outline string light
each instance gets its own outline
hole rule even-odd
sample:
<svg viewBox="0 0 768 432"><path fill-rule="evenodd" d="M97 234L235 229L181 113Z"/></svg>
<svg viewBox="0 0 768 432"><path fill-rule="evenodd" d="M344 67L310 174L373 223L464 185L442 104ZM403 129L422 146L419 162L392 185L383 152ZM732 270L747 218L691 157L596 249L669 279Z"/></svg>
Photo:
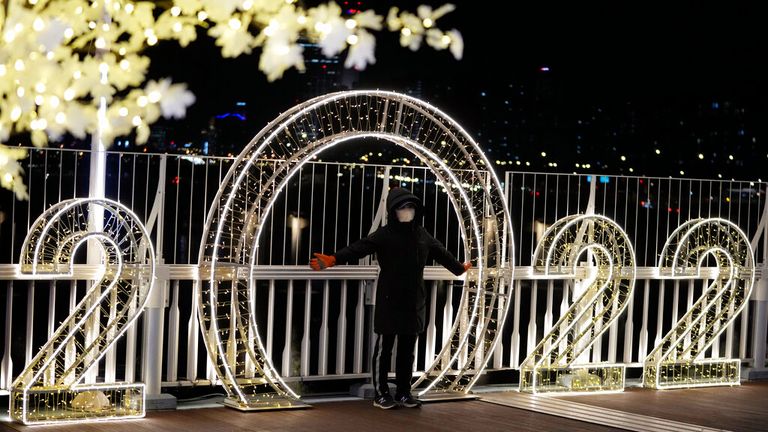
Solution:
<svg viewBox="0 0 768 432"><path fill-rule="evenodd" d="M663 389L740 384L740 359L717 359L701 358L703 354L736 318L747 304L755 282L754 253L746 234L732 222L718 218L694 219L683 224L674 231L663 247L658 265L660 278L673 280L690 279L698 276L707 257L714 259L720 272L683 317L671 329L644 360L643 385L650 388Z"/></svg>
<svg viewBox="0 0 768 432"><path fill-rule="evenodd" d="M594 273L583 293L570 307L523 361L520 366L520 390L533 393L615 392L624 390L625 364L592 364L579 361L582 353L588 353L591 346L628 306L635 286L635 258L632 245L627 235L614 221L600 215L571 215L556 221L544 234L533 254L534 271L537 277L544 279L555 277L575 277L575 266L582 255L587 252L595 262Z"/></svg>
<svg viewBox="0 0 768 432"><path fill-rule="evenodd" d="M11 385L10 414L13 419L28 424L50 424L124 418L144 417L144 385L140 383L78 384L84 371L97 364L110 347L140 315L154 283L154 252L149 235L135 214L120 204L107 199L73 199L58 203L44 212L32 225L22 247L21 260L21 272L42 279L71 276L72 268L69 264L78 249L90 239L101 242L103 266L109 269L97 283L101 289L89 290L77 309L64 320L57 331L63 334L47 342ZM89 229L88 210L100 207L108 217L101 231ZM95 335L91 335L93 314L101 314L103 310L116 310L117 314L103 314ZM123 273L125 265L131 265L133 273L127 279Z"/></svg>
<svg viewBox="0 0 768 432"><path fill-rule="evenodd" d="M483 169L489 162L466 132L442 112L423 102L400 94L375 91L352 91L324 96L297 106L282 115L257 135L234 163L222 189L231 191L212 207L213 218L206 228L203 262L208 262L198 298L206 342L211 359L230 396L229 405L242 408L296 403L298 396L286 386L263 351L258 331L246 317L254 309L251 284L258 271L253 262L261 231L261 221L268 217L277 197L294 174L326 148L361 137L384 139L406 148L432 169L457 211L464 235L465 248L477 261L477 271L465 280L464 301L468 322L454 325L441 352L414 385L422 394L434 392L465 393L472 387L497 341L509 303L500 304L499 300L510 286L511 272L508 261L512 247L508 211L499 180L493 172ZM245 362L253 363L275 393L268 398L258 386L243 383L242 369L237 366ZM247 264L251 275L225 281L217 277L216 268ZM255 346L237 340L243 332L231 334L227 322L242 323L255 337ZM381 117L387 106L399 108L398 123L373 124L366 119ZM485 234L494 236L502 247L486 251L481 220L491 224L499 231ZM414 127L434 138L417 143L407 131ZM234 357L226 355L226 346L244 346ZM267 164L257 163L266 156L284 162ZM307 131L312 138L295 133L295 130ZM260 184L272 184L275 188L267 188L253 187ZM231 248L245 238L244 247ZM347 170L355 170L355 164L349 164ZM409 181L407 175L397 181Z"/></svg>

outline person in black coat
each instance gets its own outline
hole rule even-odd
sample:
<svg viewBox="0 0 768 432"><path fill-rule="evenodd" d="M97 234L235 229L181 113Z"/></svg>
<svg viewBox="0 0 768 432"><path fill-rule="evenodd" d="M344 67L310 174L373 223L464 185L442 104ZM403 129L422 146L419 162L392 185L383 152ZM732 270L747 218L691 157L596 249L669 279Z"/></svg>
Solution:
<svg viewBox="0 0 768 432"><path fill-rule="evenodd" d="M322 270L337 264L353 262L376 252L379 268L374 315L374 331L376 335L376 342L372 358L372 370L373 384L377 394L373 405L385 409L393 408L398 405L408 407L418 407L422 403L410 394L415 345L418 334L424 331L426 322L426 295L423 277L424 268L430 259L434 259L458 277L472 267L469 262L462 264L437 240L432 237L418 221L422 214L422 203L416 196L402 188L393 188L387 197L388 223L368 236L330 255L315 253L309 265L316 270ZM396 395L393 401L387 382L392 350L397 340L396 375Z"/></svg>

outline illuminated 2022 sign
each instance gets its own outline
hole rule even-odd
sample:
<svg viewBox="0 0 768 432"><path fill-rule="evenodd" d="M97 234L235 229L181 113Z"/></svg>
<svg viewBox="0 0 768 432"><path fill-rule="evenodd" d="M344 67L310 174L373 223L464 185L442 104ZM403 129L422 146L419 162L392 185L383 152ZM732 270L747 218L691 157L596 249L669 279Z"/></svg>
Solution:
<svg viewBox="0 0 768 432"><path fill-rule="evenodd" d="M556 222L544 235L534 254L534 271L542 277L574 277L577 260L585 253L591 255L593 273L587 278L588 286L521 364L520 390L530 392L578 392L619 391L624 389L625 366L621 364L579 362L579 358L626 308L634 290L635 274L634 254L626 234L612 221L601 216L578 215L564 218ZM659 277L666 279L685 279L700 278L703 267L714 267L717 273L711 276L712 281L693 305L654 348L644 361L643 385L647 387L660 389L720 385L739 385L740 365L739 359L704 359L703 354L745 307L754 283L753 251L746 235L735 225L723 218L689 220L675 230L664 245L658 264Z"/></svg>
<svg viewBox="0 0 768 432"><path fill-rule="evenodd" d="M154 283L155 254L149 235L135 214L119 203L104 199L71 199L52 206L39 217L31 227L23 245L20 260L22 273L41 279L55 279L72 274L73 259L77 250L92 241L101 247L100 275L52 336L12 384L9 414L16 420L28 424L37 424L144 417L144 385L140 383L83 384L85 373L100 360L107 351L141 314Z"/></svg>
<svg viewBox="0 0 768 432"><path fill-rule="evenodd" d="M383 91L354 91L322 96L292 108L262 130L238 157L222 183L208 217L199 255L198 315L210 359L229 396L227 405L244 410L301 406L298 395L285 384L262 345L255 314L255 257L263 222L292 175L324 149L359 137L387 140L416 154L444 186L463 232L463 249L478 269L466 278L458 318L445 336L442 350L414 384L420 395L470 392L499 341L510 303L513 248L511 219L500 183L479 147L454 120L430 105L407 96ZM13 384L11 395L11 417L26 424L139 417L144 415L144 392L142 383L82 385L85 374L141 313L154 281L155 256L146 229L131 211L116 202L102 199L76 199L54 205L35 222L25 241L21 256L21 272L50 280L71 273L72 256L81 245L93 241L101 245L103 274ZM534 254L533 278L576 279L576 266L583 261L592 262L576 300L521 364L520 390L537 392L622 391L626 365L583 362L592 345L625 310L635 288L635 257L630 239L614 221L599 215L574 215L563 218L548 229ZM666 242L658 266L659 278L700 278L703 267L718 269L700 298L644 360L644 385L658 389L704 385L733 385L739 383L739 360L702 358L704 352L744 308L754 283L753 253L745 235L733 223L722 219L697 219L681 225ZM280 163L264 163L265 158L277 159Z"/></svg>

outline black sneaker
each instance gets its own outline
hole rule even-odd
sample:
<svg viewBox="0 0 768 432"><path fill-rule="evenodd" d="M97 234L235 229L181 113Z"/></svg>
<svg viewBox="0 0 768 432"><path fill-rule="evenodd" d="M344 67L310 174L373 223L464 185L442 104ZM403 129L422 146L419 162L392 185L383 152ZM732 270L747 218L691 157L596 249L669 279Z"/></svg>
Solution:
<svg viewBox="0 0 768 432"><path fill-rule="evenodd" d="M395 402L390 394L387 394L378 396L374 399L373 406L383 409L390 409L394 408L398 406Z"/></svg>
<svg viewBox="0 0 768 432"><path fill-rule="evenodd" d="M396 397L396 402L401 406L409 408L421 408L422 402L418 399L409 394Z"/></svg>

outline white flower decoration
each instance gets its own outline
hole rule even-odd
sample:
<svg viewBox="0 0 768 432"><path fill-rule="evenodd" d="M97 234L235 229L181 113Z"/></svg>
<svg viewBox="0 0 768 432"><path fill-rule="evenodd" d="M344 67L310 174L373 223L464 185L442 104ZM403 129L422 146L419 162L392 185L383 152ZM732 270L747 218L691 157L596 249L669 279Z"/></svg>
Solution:
<svg viewBox="0 0 768 432"><path fill-rule="evenodd" d="M33 145L42 146L69 134L83 140L90 134L99 134L99 140L109 145L112 139L135 132L139 144L149 138L150 125L160 117L182 118L196 97L182 84L172 84L170 79L145 82L150 60L142 51L164 40L174 40L184 47L196 39L199 27L206 27L225 58L251 53L254 47L261 47L259 67L270 81L280 78L290 68L304 70L303 49L298 40L319 43L325 56L335 56L348 49L344 66L360 70L376 62L374 32L383 29L384 18L369 10L346 16L339 5L332 1L306 9L288 0L174 0L165 3L140 0L113 2L113 8L91 7L97 3L91 0L14 1L11 8L0 7L0 143L9 141L15 133L28 133ZM449 4L436 9L421 5L415 14L392 8L386 18L387 29L398 33L402 45L416 51L424 40L437 49L449 49L456 58L462 58L463 41L458 31L443 32L436 27L436 20L455 8ZM0 147L0 180L3 187L14 189L18 197L26 197L26 192L17 160ZM98 109L104 101L107 105L106 122L99 127Z"/></svg>
<svg viewBox="0 0 768 432"><path fill-rule="evenodd" d="M259 63L259 69L266 74L269 81L273 81L276 79L281 78L285 70L294 67L302 71L304 70L303 51L303 47L296 44L289 44L275 40L270 40L264 47Z"/></svg>
<svg viewBox="0 0 768 432"><path fill-rule="evenodd" d="M374 54L375 46L375 38L368 31L360 31L358 34L358 41L350 47L347 57L344 64L346 68L354 68L358 70L363 70L369 64L375 64L375 58Z"/></svg>

